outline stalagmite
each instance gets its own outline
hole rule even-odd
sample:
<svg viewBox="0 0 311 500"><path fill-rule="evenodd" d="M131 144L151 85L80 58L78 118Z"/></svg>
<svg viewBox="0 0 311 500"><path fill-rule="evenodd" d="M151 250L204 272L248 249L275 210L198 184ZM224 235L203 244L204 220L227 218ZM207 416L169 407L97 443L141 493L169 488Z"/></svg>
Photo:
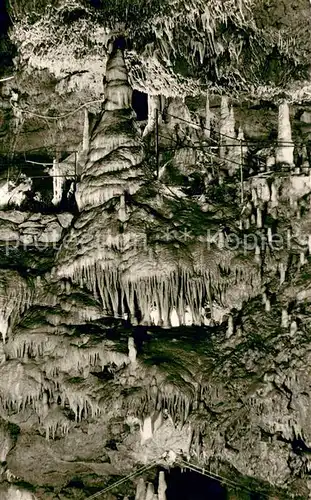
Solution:
<svg viewBox="0 0 311 500"><path fill-rule="evenodd" d="M107 62L104 110L99 124L92 137L90 142L88 158L83 170L76 192L76 200L80 210L102 205L111 198L122 195L127 192L132 195L138 190L144 177L142 165L143 155L142 143L138 127L134 120L135 114L131 106L132 100L132 89L129 84L123 53L120 48L114 49Z"/></svg>
<svg viewBox="0 0 311 500"><path fill-rule="evenodd" d="M164 471L160 471L159 473L159 477L158 494L158 500L166 500L166 494L167 486L165 478L165 474Z"/></svg>
<svg viewBox="0 0 311 500"><path fill-rule="evenodd" d="M306 261L305 254L302 250L300 253L300 264L303 265L304 265Z"/></svg>
<svg viewBox="0 0 311 500"><path fill-rule="evenodd" d="M291 247L292 232L291 229L287 229L287 249L290 249Z"/></svg>
<svg viewBox="0 0 311 500"><path fill-rule="evenodd" d="M261 264L262 260L261 257L261 251L259 245L256 245L255 250L255 261L259 264Z"/></svg>
<svg viewBox="0 0 311 500"><path fill-rule="evenodd" d="M134 339L131 337L129 337L128 340L128 347L129 357L130 363L134 364L136 363L137 351L136 347L135 346Z"/></svg>
<svg viewBox="0 0 311 500"><path fill-rule="evenodd" d="M271 310L271 304L269 298L267 298L265 304L265 310L266 312L270 312Z"/></svg>
<svg viewBox="0 0 311 500"><path fill-rule="evenodd" d="M276 153L276 163L284 163L292 165L294 164L294 145L292 141L291 126L290 119L289 106L287 102L284 102L279 105L278 128L278 145Z"/></svg>
<svg viewBox="0 0 311 500"><path fill-rule="evenodd" d="M276 185L275 182L273 182L271 188L271 198L272 206L277 206L278 204L278 190Z"/></svg>
<svg viewBox="0 0 311 500"><path fill-rule="evenodd" d="M219 152L221 161L222 160L225 162L229 171L229 175L232 175L239 167L241 159L241 147L239 142L236 138L235 129L235 121L233 105L229 108L229 101L227 96L222 96L221 100L220 121L220 144L221 144Z"/></svg>
<svg viewBox="0 0 311 500"><path fill-rule="evenodd" d="M281 285L285 282L286 274L286 270L285 266L283 262L282 261L279 265L280 281L280 285Z"/></svg>
<svg viewBox="0 0 311 500"><path fill-rule="evenodd" d="M204 136L206 139L210 139L211 131L211 115L209 97L209 93L207 90L206 97L205 116L205 121Z"/></svg>
<svg viewBox="0 0 311 500"><path fill-rule="evenodd" d="M143 478L140 478L137 485L136 492L135 500L145 500L146 498L146 486L145 482Z"/></svg>
<svg viewBox="0 0 311 500"><path fill-rule="evenodd" d="M126 206L125 197L123 193L120 197L120 203L118 215L118 219L123 222L125 222L127 217L126 208Z"/></svg>
<svg viewBox="0 0 311 500"><path fill-rule="evenodd" d="M145 500L154 500L154 493L155 493L153 484L152 483L148 483L146 495Z"/></svg>
<svg viewBox="0 0 311 500"><path fill-rule="evenodd" d="M240 161L241 165L244 165L244 160L247 154L248 150L247 146L243 143L245 143L245 137L244 132L242 127L240 125L238 133L237 140L239 142L240 148Z"/></svg>
<svg viewBox="0 0 311 500"><path fill-rule="evenodd" d="M225 247L225 235L223 231L220 231L218 235L218 239L217 244L218 242L218 248L220 249L224 249Z"/></svg>
<svg viewBox="0 0 311 500"><path fill-rule="evenodd" d="M282 328L288 328L289 324L289 316L287 310L288 309L282 308L282 315L281 324Z"/></svg>
<svg viewBox="0 0 311 500"><path fill-rule="evenodd" d="M143 137L144 137L151 133L155 128L157 112L158 112L158 118L160 124L160 119L159 117L161 116L160 112L161 108L161 97L158 95L149 95L148 93L148 121L146 126L143 132Z"/></svg>
<svg viewBox="0 0 311 500"><path fill-rule="evenodd" d="M220 141L221 145L220 152L220 159L223 160L225 159L226 150L226 146L225 145L227 141L225 135L229 134L228 133L228 129L229 131L231 130L230 117L229 104L229 100L227 96L223 95L221 98L220 117Z"/></svg>
<svg viewBox="0 0 311 500"><path fill-rule="evenodd" d="M233 316L230 314L228 318L228 325L226 334L227 338L229 338L233 335L234 331L234 325Z"/></svg>
<svg viewBox="0 0 311 500"><path fill-rule="evenodd" d="M89 119L88 110L85 106L84 111L84 121L83 138L83 142L82 149L85 153L86 152L89 150Z"/></svg>
<svg viewBox="0 0 311 500"><path fill-rule="evenodd" d="M53 166L50 172L50 174L53 178L53 197L52 202L55 206L59 205L62 199L63 191L63 187L65 183L65 178L62 174L61 170L60 169L59 161L55 158L53 161Z"/></svg>
<svg viewBox="0 0 311 500"><path fill-rule="evenodd" d="M308 237L308 250L310 256L311 254L311 234L309 234Z"/></svg>
<svg viewBox="0 0 311 500"><path fill-rule="evenodd" d="M293 335L297 332L298 328L297 322L294 319L291 323L290 328L290 334Z"/></svg>

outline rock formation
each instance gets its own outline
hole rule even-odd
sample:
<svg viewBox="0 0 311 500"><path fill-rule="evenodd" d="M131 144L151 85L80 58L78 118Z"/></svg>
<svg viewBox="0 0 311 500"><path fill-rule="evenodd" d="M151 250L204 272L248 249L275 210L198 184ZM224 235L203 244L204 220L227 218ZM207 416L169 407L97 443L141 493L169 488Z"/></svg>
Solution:
<svg viewBox="0 0 311 500"><path fill-rule="evenodd" d="M5 39L14 41L18 55L8 66L14 74L0 82L0 497L9 500L54 500L98 498L135 500L171 500L179 495L182 474L189 478L191 498L198 496L198 482L210 498L309 498L311 430L308 413L310 401L310 299L311 206L309 82L309 6L271 3L271 17L266 17L262 2L227 0L204 5L197 0L190 5L145 3L129 2L117 14L109 1L96 6L77 1L37 5L34 14L30 3L10 0L10 15L15 22ZM148 106L148 119L140 122L132 89Z"/></svg>

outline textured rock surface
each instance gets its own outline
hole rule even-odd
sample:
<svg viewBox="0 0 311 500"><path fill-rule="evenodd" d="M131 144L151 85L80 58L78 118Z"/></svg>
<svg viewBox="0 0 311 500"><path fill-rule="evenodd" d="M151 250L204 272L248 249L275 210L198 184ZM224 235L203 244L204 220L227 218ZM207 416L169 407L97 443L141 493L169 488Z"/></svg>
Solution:
<svg viewBox="0 0 311 500"><path fill-rule="evenodd" d="M15 23L11 35L18 48L15 79L1 83L0 151L4 154L0 172L0 497L9 500L82 500L111 486L103 499L172 500L172 475L163 456L169 450L180 468L185 460L222 476L228 498L251 498L251 492L261 492L262 498L311 498L310 470L311 430L309 415L310 393L311 208L309 85L300 81L307 76L309 51L300 21L311 8L308 2L297 5L296 14L286 2L270 3L273 14L266 19L262 3L225 1L207 6L196 0L191 4L158 2L119 10L119 19L106 3L102 13L79 3L59 2L45 12L41 3L34 18L23 16L33 8L28 3L10 2ZM148 92L148 120L138 124L133 107L133 87ZM142 474L112 488L112 483L146 465ZM286 75L296 68L295 85ZM154 153L156 133L159 149Z"/></svg>

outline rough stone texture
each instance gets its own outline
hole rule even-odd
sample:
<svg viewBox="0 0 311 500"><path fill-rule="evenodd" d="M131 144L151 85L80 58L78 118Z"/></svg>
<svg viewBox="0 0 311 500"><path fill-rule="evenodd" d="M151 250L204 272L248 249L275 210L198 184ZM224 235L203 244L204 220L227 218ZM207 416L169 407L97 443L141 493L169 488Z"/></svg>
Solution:
<svg viewBox="0 0 311 500"><path fill-rule="evenodd" d="M245 486L246 494L228 491L229 498L250 498L250 490L260 491L273 498L310 498L310 470L311 428L309 420L310 391L311 199L308 109L298 101L309 91L301 88L285 95L297 104L285 108L286 120L278 122L278 103L242 100L210 95L208 100L190 92L191 78L180 85L175 73L170 81L161 59L174 53L176 26L191 26L178 46L191 48L194 70L196 57L204 67L206 48L190 35L197 26L209 27L206 11L198 24L195 10L179 7L169 23L160 16L153 25L161 43L157 57L154 47L147 47L140 66L130 63L141 56L139 47L123 53L121 39L112 48L109 33L102 32L104 53L91 90L86 92L92 73L85 75L79 58L66 57L80 68L71 67L67 78L51 52L40 57L32 50L34 39L30 35L31 63L39 72L18 74L15 81L2 85L2 114L8 123L1 127L1 152L28 148L56 145L67 150L57 167L72 179L76 159L70 148L79 148L83 134L84 109L46 125L46 119L20 112L26 105L44 114L66 114L89 99L106 97L102 111L98 102L91 110L100 112L91 125L90 150L81 152L78 161L80 180L75 198L81 211L64 212L48 203L39 214L20 203L17 211L5 201L0 214L0 447L1 499L83 500L145 464L163 464L163 454L171 449L178 462L185 459ZM160 178L154 179L153 135L155 125L151 109L146 133L141 136L131 107L132 89L129 83L159 97L148 98L159 111ZM138 495L139 500L165 499L165 484L145 487L156 479L158 471L154 470L113 490L104 498L111 500ZM1 171L3 193L14 191L16 199L54 188L19 178L19 166L8 164ZM253 140L277 138L295 142L294 154L285 152L280 162L277 142L248 144L238 151L230 149L244 136ZM231 2L232 23L250 23L246 13L253 4L245 1L239 6ZM297 18L287 27L283 1L278 4L281 28L271 25L269 45L284 24L291 33ZM227 0L211 13L224 22ZM244 162L243 203L240 207L240 159ZM212 126L208 135L199 127L201 121ZM296 168L292 173L282 167L283 160ZM209 148L209 138L221 147L216 151ZM19 46L21 61L30 48ZM56 81L41 66L48 63ZM229 49L234 52L238 38L234 36ZM106 83L99 82L104 71L107 58ZM18 41L22 40L25 26L19 27ZM283 71L271 71L275 82ZM231 136L219 142L219 131ZM49 36L59 36L59 24ZM234 75L226 59L226 71ZM190 147L198 140L202 148ZM74 21L67 29L78 28Z"/></svg>

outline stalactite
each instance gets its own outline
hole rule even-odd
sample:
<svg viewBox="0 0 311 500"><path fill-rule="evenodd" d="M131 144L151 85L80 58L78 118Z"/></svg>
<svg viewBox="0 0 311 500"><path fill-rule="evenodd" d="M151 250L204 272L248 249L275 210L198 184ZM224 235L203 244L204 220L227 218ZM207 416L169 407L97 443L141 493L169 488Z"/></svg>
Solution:
<svg viewBox="0 0 311 500"><path fill-rule="evenodd" d="M290 119L289 106L287 102L284 102L279 105L278 128L278 145L276 153L276 163L286 163L292 165L294 164L294 155L293 157L294 149L294 145L292 141L291 126Z"/></svg>
<svg viewBox="0 0 311 500"><path fill-rule="evenodd" d="M152 420L150 416L149 416L144 419L142 424L141 427L141 444L143 444L148 440L152 438L153 436Z"/></svg>

